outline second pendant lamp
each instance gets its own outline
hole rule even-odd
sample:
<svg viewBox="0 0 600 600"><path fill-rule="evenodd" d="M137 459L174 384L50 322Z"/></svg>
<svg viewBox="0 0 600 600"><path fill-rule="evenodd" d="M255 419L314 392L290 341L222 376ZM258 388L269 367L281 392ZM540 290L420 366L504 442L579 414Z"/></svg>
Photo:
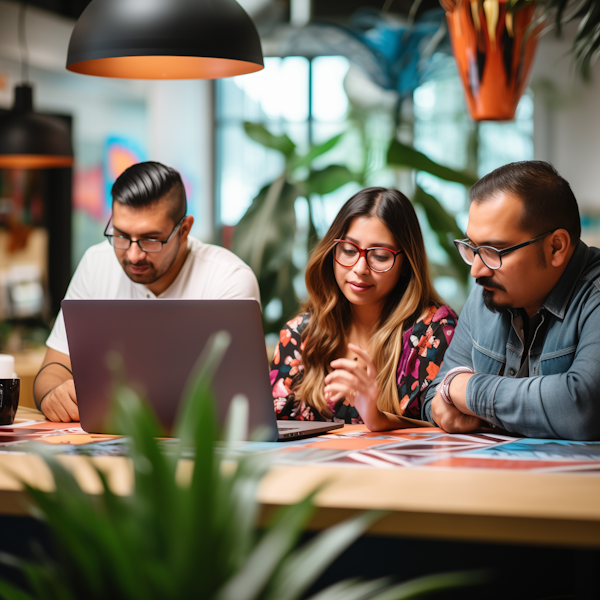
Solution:
<svg viewBox="0 0 600 600"><path fill-rule="evenodd" d="M78 73L98 76L135 79L215 79L255 72L264 68L260 39L254 23L236 0L92 0L78 20L71 36L67 59L67 69Z"/></svg>
<svg viewBox="0 0 600 600"><path fill-rule="evenodd" d="M72 166L74 161L70 131L66 123L59 119L33 112L33 88L28 82L29 64L26 37L26 4L22 2L19 8L18 28L19 46L21 53L22 83L15 87L15 98L13 108L0 116L0 168L9 169L36 169L66 167Z"/></svg>

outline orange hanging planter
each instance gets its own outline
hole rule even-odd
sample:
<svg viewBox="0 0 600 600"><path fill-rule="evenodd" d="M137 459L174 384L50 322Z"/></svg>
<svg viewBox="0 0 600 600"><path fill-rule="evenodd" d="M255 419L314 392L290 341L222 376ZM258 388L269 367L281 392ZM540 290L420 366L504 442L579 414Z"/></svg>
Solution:
<svg viewBox="0 0 600 600"><path fill-rule="evenodd" d="M488 120L513 120L517 106L526 85L537 46L541 24L526 35L535 11L535 2L530 3L513 14L506 11L506 0L440 0L445 9L453 51L463 85L467 105L472 118L477 121Z"/></svg>

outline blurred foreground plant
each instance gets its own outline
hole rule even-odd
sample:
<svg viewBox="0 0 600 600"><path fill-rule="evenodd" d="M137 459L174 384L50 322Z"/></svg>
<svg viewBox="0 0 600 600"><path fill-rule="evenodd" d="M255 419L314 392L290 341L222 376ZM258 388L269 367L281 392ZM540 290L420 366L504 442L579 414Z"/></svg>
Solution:
<svg viewBox="0 0 600 600"><path fill-rule="evenodd" d="M39 450L53 475L57 490L50 493L26 486L35 504L35 515L47 522L59 550L55 558L46 557L38 563L27 563L5 555L2 560L22 570L31 589L25 591L0 580L0 595L7 600L143 599L262 600L294 600L304 597L308 589L342 551L358 538L382 513L370 512L331 528L297 548L298 540L313 512L313 493L297 504L281 508L262 530L259 523L258 486L269 465L264 455L248 455L232 463L228 450L245 424L238 421L245 408L241 399L234 400L223 442L219 445L210 381L229 343L228 334L220 333L208 342L187 392L175 432L179 439L165 454L157 438L161 430L152 412L132 390L122 386L117 389L115 418L122 430L131 432L130 453L135 485L128 496L114 494L103 471L91 463L102 484L102 493L93 496L82 491L71 472L53 454ZM317 594L312 600L398 600L424 595L432 591L481 583L480 575L447 573L392 586L388 580L341 582ZM196 455L193 462L181 458L191 450Z"/></svg>

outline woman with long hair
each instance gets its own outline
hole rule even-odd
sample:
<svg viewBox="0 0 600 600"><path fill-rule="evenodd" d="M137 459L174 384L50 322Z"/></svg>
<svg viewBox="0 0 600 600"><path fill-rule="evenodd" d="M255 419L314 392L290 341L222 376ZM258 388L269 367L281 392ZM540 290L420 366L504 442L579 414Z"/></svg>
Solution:
<svg viewBox="0 0 600 600"><path fill-rule="evenodd" d="M431 281L422 234L414 208L408 199L397 190L374 187L357 192L342 208L327 233L315 248L306 270L306 282L309 298L301 314L287 323L281 332L271 368L271 380L276 411L279 419L332 420L350 423L365 423L370 430L394 429L415 425L409 419L421 419L421 400L426 389L438 372L445 351L452 337L457 318L438 296Z"/></svg>

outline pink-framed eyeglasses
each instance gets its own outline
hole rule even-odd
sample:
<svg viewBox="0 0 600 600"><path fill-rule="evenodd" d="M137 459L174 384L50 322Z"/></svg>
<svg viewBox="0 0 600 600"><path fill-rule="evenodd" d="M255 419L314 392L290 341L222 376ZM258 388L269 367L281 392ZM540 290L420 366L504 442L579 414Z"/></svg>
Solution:
<svg viewBox="0 0 600 600"><path fill-rule="evenodd" d="M393 268L397 255L403 253L403 250L395 250L383 247L374 247L363 249L351 241L339 239L335 239L336 244L333 249L333 255L336 262L342 266L347 268L352 267L364 256L368 266L373 271L379 273L387 272Z"/></svg>

